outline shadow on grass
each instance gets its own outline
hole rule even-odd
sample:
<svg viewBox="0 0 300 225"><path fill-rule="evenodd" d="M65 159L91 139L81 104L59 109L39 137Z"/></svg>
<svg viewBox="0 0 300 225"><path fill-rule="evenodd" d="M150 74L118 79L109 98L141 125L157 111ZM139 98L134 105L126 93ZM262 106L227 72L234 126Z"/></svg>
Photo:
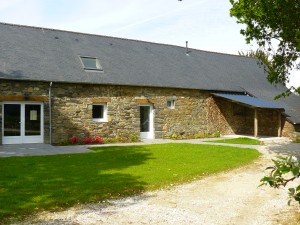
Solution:
<svg viewBox="0 0 300 225"><path fill-rule="evenodd" d="M44 156L22 157L0 158L0 222L4 217L22 215L45 209L59 209L63 207L71 206L77 203L100 201L104 199L121 197L143 192L146 183L139 181L139 177L133 176L121 171L127 168L145 163L147 160L151 159L151 154L140 146L131 146L130 148L110 147L99 148L95 153L90 153L66 155Z"/></svg>

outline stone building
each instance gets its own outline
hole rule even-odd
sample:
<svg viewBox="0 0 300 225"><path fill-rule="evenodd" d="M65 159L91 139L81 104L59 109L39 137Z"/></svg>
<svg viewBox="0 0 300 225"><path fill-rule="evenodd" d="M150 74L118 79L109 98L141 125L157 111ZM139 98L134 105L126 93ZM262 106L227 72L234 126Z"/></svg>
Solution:
<svg viewBox="0 0 300 225"><path fill-rule="evenodd" d="M239 56L209 52L182 47L88 34L0 23L0 144L23 143L47 143L58 144L74 135L80 136L88 134L104 137L115 137L137 135L143 138L169 138L174 134L184 137L191 137L195 135L219 132L223 134L243 134L277 136L288 136L296 134L300 129L300 96L293 95L274 101L273 98L287 89L281 85L273 86L267 82L265 68L258 63L257 59Z"/></svg>

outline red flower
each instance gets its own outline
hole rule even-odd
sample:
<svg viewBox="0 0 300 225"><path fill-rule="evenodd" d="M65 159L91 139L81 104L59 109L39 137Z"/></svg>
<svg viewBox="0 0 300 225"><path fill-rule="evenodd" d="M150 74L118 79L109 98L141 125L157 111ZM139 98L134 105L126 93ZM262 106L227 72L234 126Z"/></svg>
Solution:
<svg viewBox="0 0 300 225"><path fill-rule="evenodd" d="M103 139L102 138L98 136L94 136L93 139L94 142L100 144L104 143L103 142Z"/></svg>
<svg viewBox="0 0 300 225"><path fill-rule="evenodd" d="M91 139L89 134L88 134L84 137L83 142L86 144L92 144L93 142L93 140Z"/></svg>
<svg viewBox="0 0 300 225"><path fill-rule="evenodd" d="M77 143L78 143L79 140L77 136L73 136L70 140L71 141L71 145L72 143L73 145Z"/></svg>

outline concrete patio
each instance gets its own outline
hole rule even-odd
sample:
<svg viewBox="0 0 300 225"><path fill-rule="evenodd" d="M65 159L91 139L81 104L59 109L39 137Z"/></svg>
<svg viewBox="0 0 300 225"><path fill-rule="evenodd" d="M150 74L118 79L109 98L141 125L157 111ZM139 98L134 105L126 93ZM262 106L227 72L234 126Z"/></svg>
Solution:
<svg viewBox="0 0 300 225"><path fill-rule="evenodd" d="M233 146L232 144L216 143L206 142L204 141L217 139L217 140L229 138L245 137L254 138L250 136L238 135L227 135L220 138L199 139L181 140L159 139L146 139L141 142L135 143L119 143L115 144L93 145L81 145L59 146L53 146L49 144L22 144L4 145L0 145L0 157L25 156L46 155L67 154L86 153L93 152L87 148L91 147L96 147L121 146L140 145L151 144L176 143L184 143L203 144L224 145L228 145ZM262 141L266 144L285 144L290 143L290 139L282 137L259 137L258 139ZM233 145L237 147L250 148L257 148L257 146L249 145Z"/></svg>

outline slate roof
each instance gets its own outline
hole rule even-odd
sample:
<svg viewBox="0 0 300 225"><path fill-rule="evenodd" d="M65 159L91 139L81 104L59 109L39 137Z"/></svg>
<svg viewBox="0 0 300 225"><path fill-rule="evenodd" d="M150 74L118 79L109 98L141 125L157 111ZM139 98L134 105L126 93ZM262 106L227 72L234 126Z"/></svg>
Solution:
<svg viewBox="0 0 300 225"><path fill-rule="evenodd" d="M287 89L281 85L273 86L267 82L264 68L258 65L257 59L225 54L189 49L190 53L186 56L186 49L183 47L103 36L64 31L16 25L0 23L0 79L32 80L41 81L80 83L109 84L140 86L169 87L219 91L248 92L256 97L272 101L274 97ZM293 95L287 98L278 99L277 103L288 106L286 113L292 117L288 118L294 123L300 123L300 97ZM82 67L79 56L87 56L98 57L104 72L86 72Z"/></svg>
<svg viewBox="0 0 300 225"><path fill-rule="evenodd" d="M241 94L236 94L218 93L212 93L213 95L231 100L231 101L241 103L250 107L259 108L278 109L285 109L288 107L281 105L277 104L276 102L265 100L263 99Z"/></svg>

